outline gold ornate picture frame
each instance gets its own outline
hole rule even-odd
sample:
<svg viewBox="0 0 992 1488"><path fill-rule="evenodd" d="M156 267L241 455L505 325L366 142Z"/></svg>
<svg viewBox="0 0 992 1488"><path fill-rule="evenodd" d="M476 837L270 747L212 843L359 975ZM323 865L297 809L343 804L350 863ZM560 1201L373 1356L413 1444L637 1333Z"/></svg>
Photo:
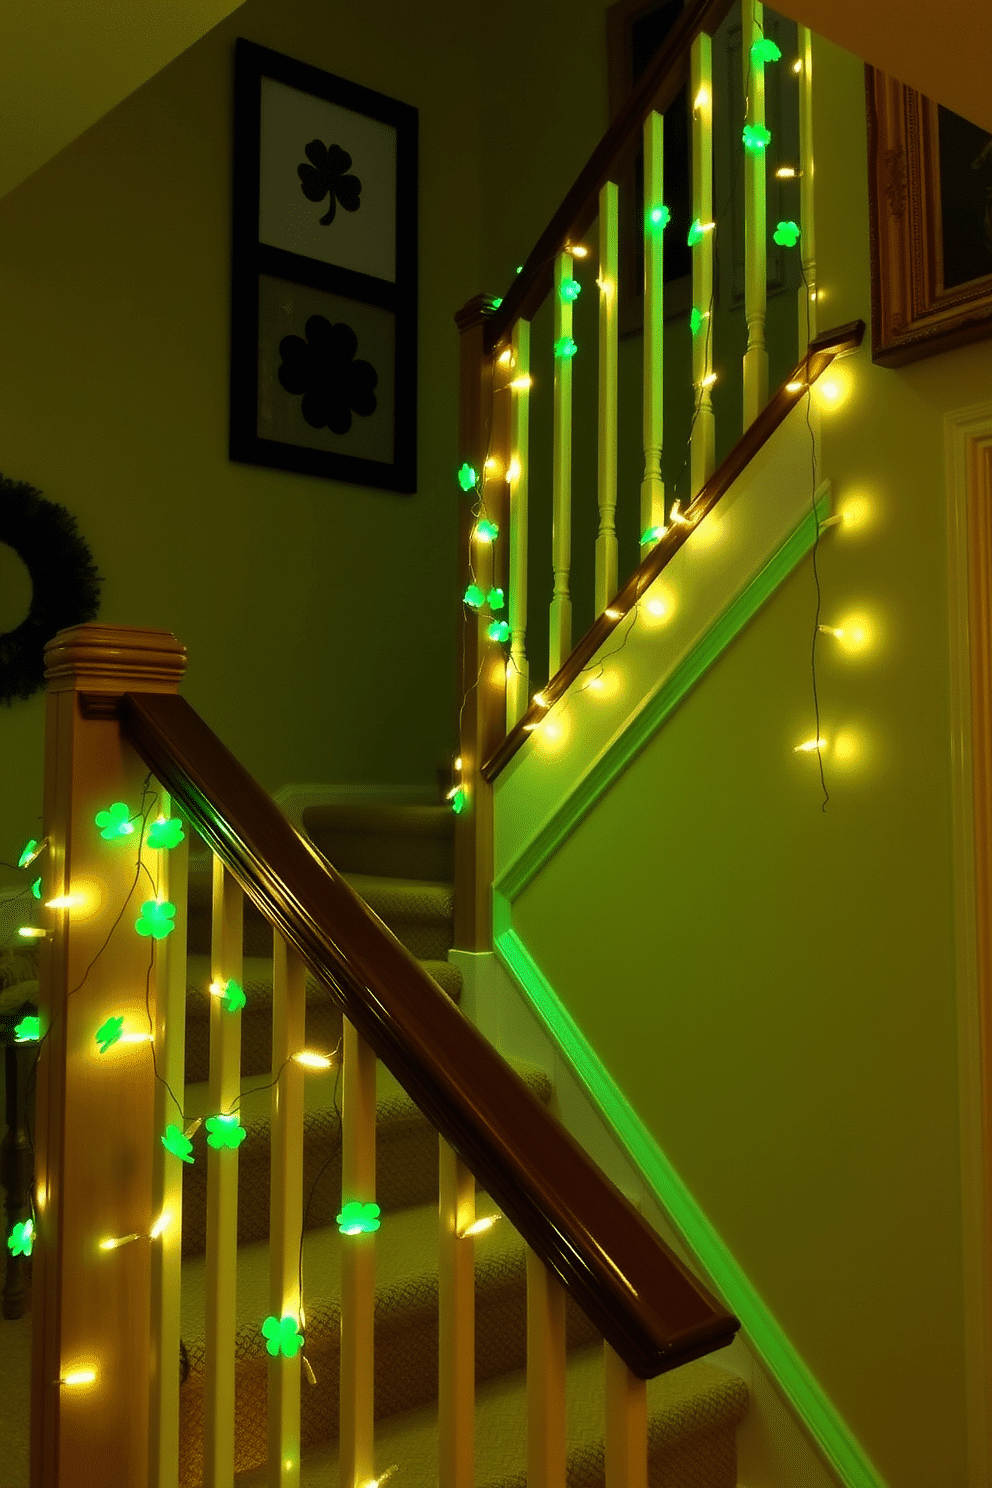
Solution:
<svg viewBox="0 0 992 1488"><path fill-rule="evenodd" d="M870 66L866 66L873 362L895 367L992 335L992 135Z"/></svg>

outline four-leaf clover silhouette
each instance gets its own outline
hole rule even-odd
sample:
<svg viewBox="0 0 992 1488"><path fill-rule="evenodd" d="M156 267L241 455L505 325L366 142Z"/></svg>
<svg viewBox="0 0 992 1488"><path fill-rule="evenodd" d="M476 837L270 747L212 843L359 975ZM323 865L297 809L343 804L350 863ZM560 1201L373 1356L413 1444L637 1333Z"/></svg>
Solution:
<svg viewBox="0 0 992 1488"><path fill-rule="evenodd" d="M183 824L180 818L167 818L162 817L152 823L148 831L146 840L148 848L155 849L170 849L176 846L184 839Z"/></svg>
<svg viewBox="0 0 992 1488"><path fill-rule="evenodd" d="M779 222L773 235L774 241L781 246L794 247L800 236L800 227L792 220Z"/></svg>
<svg viewBox="0 0 992 1488"><path fill-rule="evenodd" d="M111 805L109 809L98 812L95 819L96 823L101 829L101 837L107 840L115 840L132 834L134 830L133 824L129 819L129 809L125 803L118 802Z"/></svg>
<svg viewBox="0 0 992 1488"><path fill-rule="evenodd" d="M98 1029L95 1036L98 1043L100 1052L104 1053L121 1038L123 1023L123 1015L110 1016Z"/></svg>
<svg viewBox="0 0 992 1488"><path fill-rule="evenodd" d="M34 1229L33 1222L30 1218L25 1221L14 1225L12 1232L7 1241L7 1246L13 1256L22 1255L29 1258L33 1249Z"/></svg>
<svg viewBox="0 0 992 1488"><path fill-rule="evenodd" d="M14 1028L15 1042L37 1041L40 1037L40 1017L27 1015Z"/></svg>
<svg viewBox="0 0 992 1488"><path fill-rule="evenodd" d="M141 916L134 924L139 935L152 937L157 940L162 939L169 935L175 927L174 922L177 907L169 901L160 902L152 900L143 903L141 907Z"/></svg>
<svg viewBox="0 0 992 1488"><path fill-rule="evenodd" d="M263 1322L261 1330L263 1335L267 1340L266 1349L271 1356L278 1356L281 1352L285 1357L293 1358L302 1347L304 1341L298 1330L297 1320L290 1316L280 1319L271 1315Z"/></svg>
<svg viewBox="0 0 992 1488"><path fill-rule="evenodd" d="M380 1227L380 1208L375 1202L363 1203L359 1201L351 1201L343 1205L342 1210L336 1217L339 1228L344 1235L355 1235L361 1233L372 1233Z"/></svg>
<svg viewBox="0 0 992 1488"><path fill-rule="evenodd" d="M192 1153L192 1141L186 1137L182 1130L174 1124L168 1124L165 1134L161 1138L162 1143L166 1150L183 1161L192 1164L194 1160Z"/></svg>
<svg viewBox="0 0 992 1488"><path fill-rule="evenodd" d="M744 125L742 137L745 149L751 153L762 153L771 139L770 131L762 125Z"/></svg>
<svg viewBox="0 0 992 1488"><path fill-rule="evenodd" d="M353 174L347 174L352 164L352 157L338 145L333 144L328 148L317 138L305 145L305 152L311 165L299 164L297 170L304 194L311 202L322 202L325 196L330 192L330 203L326 214L319 219L321 225L329 225L335 217L337 201L346 211L356 212L360 205L361 180Z"/></svg>
<svg viewBox="0 0 992 1488"><path fill-rule="evenodd" d="M227 1116L219 1115L206 1118L206 1124L208 1145L216 1149L228 1148L236 1149L246 1137L246 1130L241 1126L236 1115Z"/></svg>
<svg viewBox="0 0 992 1488"><path fill-rule="evenodd" d="M370 362L354 359L359 344L355 332L344 322L333 324L321 315L313 315L305 323L305 338L293 335L282 338L279 345L282 362L277 376L281 385L288 393L303 395L301 409L304 420L313 428L327 427L335 434L344 435L351 429L353 412L366 417L376 412L377 402L374 391L378 382L378 374Z"/></svg>

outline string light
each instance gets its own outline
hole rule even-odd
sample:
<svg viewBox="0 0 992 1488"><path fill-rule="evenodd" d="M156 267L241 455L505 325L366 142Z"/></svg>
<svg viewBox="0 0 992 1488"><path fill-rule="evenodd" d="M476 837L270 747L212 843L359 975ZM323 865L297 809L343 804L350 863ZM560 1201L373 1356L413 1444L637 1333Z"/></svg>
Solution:
<svg viewBox="0 0 992 1488"><path fill-rule="evenodd" d="M31 892L33 897L39 901L41 897L42 881L40 876L31 884Z"/></svg>
<svg viewBox="0 0 992 1488"><path fill-rule="evenodd" d="M712 231L715 227L715 222L710 221L704 224L698 218L693 221L687 236L687 245L691 248L701 241L705 232Z"/></svg>
<svg viewBox="0 0 992 1488"><path fill-rule="evenodd" d="M149 828L146 839L146 845L152 850L170 850L178 845L184 839L183 824L179 818L167 818L161 814Z"/></svg>
<svg viewBox="0 0 992 1488"><path fill-rule="evenodd" d="M226 1148L236 1149L247 1135L236 1114L219 1114L206 1118L207 1144L217 1150Z"/></svg>
<svg viewBox="0 0 992 1488"><path fill-rule="evenodd" d="M486 543L491 543L498 536L499 530L499 525L486 519L478 522L475 531L475 537L480 541Z"/></svg>
<svg viewBox="0 0 992 1488"><path fill-rule="evenodd" d="M693 103L694 110L701 110L709 107L711 100L711 96L709 90L704 86L699 89Z"/></svg>
<svg viewBox="0 0 992 1488"><path fill-rule="evenodd" d="M209 990L211 994L221 999L227 1010L232 1013L239 1011L246 1005L246 996L240 984L234 980L222 981L214 981L210 983Z"/></svg>
<svg viewBox="0 0 992 1488"><path fill-rule="evenodd" d="M777 44L769 38L765 37L753 42L750 49L750 56L753 65L761 65L767 62L773 62L781 59L781 51Z"/></svg>
<svg viewBox="0 0 992 1488"><path fill-rule="evenodd" d="M129 809L125 803L115 802L108 809L98 812L95 818L96 825L101 828L101 837L108 841L121 839L132 834L135 828L129 817Z"/></svg>
<svg viewBox="0 0 992 1488"><path fill-rule="evenodd" d="M363 1488L381 1488L381 1485L398 1470L398 1465L394 1464L383 1472L378 1478L371 1479Z"/></svg>
<svg viewBox="0 0 992 1488"><path fill-rule="evenodd" d="M374 1202L363 1203L359 1201L351 1201L345 1204L336 1218L341 1233L352 1236L362 1233L373 1233L380 1228L380 1207Z"/></svg>
<svg viewBox="0 0 992 1488"><path fill-rule="evenodd" d="M640 545L643 546L651 542L655 542L665 535L668 530L666 524L658 524L646 530L640 539ZM609 609L604 612L609 618L619 618L619 611L614 615Z"/></svg>
<svg viewBox="0 0 992 1488"><path fill-rule="evenodd" d="M716 372L712 372L703 378L697 386L701 388L706 388L711 386L718 380Z"/></svg>
<svg viewBox="0 0 992 1488"><path fill-rule="evenodd" d="M99 1249L107 1251L114 1250L134 1241L141 1239L143 1236L137 1233L132 1233L127 1235L119 1237L106 1239L99 1243Z"/></svg>
<svg viewBox="0 0 992 1488"><path fill-rule="evenodd" d="M157 940L164 939L175 929L176 906L169 901L147 900L141 906L141 913L135 924L135 929L139 935Z"/></svg>
<svg viewBox="0 0 992 1488"><path fill-rule="evenodd" d="M48 932L42 928L30 926L27 926L18 928L18 934L23 938L41 940L47 938Z"/></svg>
<svg viewBox="0 0 992 1488"><path fill-rule="evenodd" d="M695 307L691 310L690 317L690 329L693 336L697 334L701 327L704 320L710 317L710 311L701 312Z"/></svg>
<svg viewBox="0 0 992 1488"><path fill-rule="evenodd" d="M486 598L490 609L496 611L500 610L504 607L505 601L504 591L500 588L496 587L491 587Z"/></svg>
<svg viewBox="0 0 992 1488"><path fill-rule="evenodd" d="M793 220L779 222L773 234L774 241L781 246L794 247L800 236L800 228Z"/></svg>
<svg viewBox="0 0 992 1488"><path fill-rule="evenodd" d="M762 154L771 140L771 133L763 125L744 125L742 137L745 149L751 154Z"/></svg>
<svg viewBox="0 0 992 1488"><path fill-rule="evenodd" d="M13 1226L12 1232L7 1241L7 1247L14 1257L18 1256L31 1257L35 1235L33 1220L29 1218L24 1221Z"/></svg>
<svg viewBox="0 0 992 1488"><path fill-rule="evenodd" d="M611 296L615 290L615 283L610 279L605 277L601 277L596 279L596 284L607 298Z"/></svg>
<svg viewBox="0 0 992 1488"><path fill-rule="evenodd" d="M679 525L689 526L692 525L694 518L682 513L680 506L680 500L676 499L673 504L669 514L669 522Z"/></svg>
<svg viewBox="0 0 992 1488"><path fill-rule="evenodd" d="M470 1238L486 1232L494 1226L503 1216L500 1212L478 1219L459 1234L461 1238Z"/></svg>
<svg viewBox="0 0 992 1488"><path fill-rule="evenodd" d="M606 609L604 613L606 617L612 620L617 621L623 618L626 612L618 608L611 607Z"/></svg>
<svg viewBox="0 0 992 1488"><path fill-rule="evenodd" d="M314 1051L304 1050L292 1055L293 1060L302 1066L313 1069L328 1069L332 1067L334 1061L328 1056L319 1054Z"/></svg>
<svg viewBox="0 0 992 1488"><path fill-rule="evenodd" d="M555 343L554 348L554 355L556 359L569 359L575 355L577 350L577 346L572 336L561 336Z"/></svg>
<svg viewBox="0 0 992 1488"><path fill-rule="evenodd" d="M112 1015L106 1019L104 1023L96 1031L95 1038L101 1054L105 1053L121 1039L123 1024L123 1015Z"/></svg>
<svg viewBox="0 0 992 1488"><path fill-rule="evenodd" d="M266 1348L267 1352L274 1357L282 1356L292 1358L302 1349L304 1341L298 1330L297 1320L291 1316L286 1316L281 1319L271 1315L265 1319L261 1326L262 1335L267 1339Z"/></svg>
<svg viewBox="0 0 992 1488"><path fill-rule="evenodd" d="M40 840L31 839L27 842L20 855L17 866L19 868L30 866L49 844L47 836Z"/></svg>
<svg viewBox="0 0 992 1488"><path fill-rule="evenodd" d="M786 392L795 392L802 391L806 385L806 384L801 381L793 381L786 384Z"/></svg>
<svg viewBox="0 0 992 1488"><path fill-rule="evenodd" d="M585 245L579 244L572 245L566 243L564 251L579 259L583 259L588 256L589 250Z"/></svg>
<svg viewBox="0 0 992 1488"><path fill-rule="evenodd" d="M803 173L792 166L780 166L775 173L776 177L780 179L791 179L801 177Z"/></svg>
<svg viewBox="0 0 992 1488"><path fill-rule="evenodd" d="M458 483L463 491L468 492L476 487L478 480L477 472L468 462L464 462L457 472Z"/></svg>
<svg viewBox="0 0 992 1488"><path fill-rule="evenodd" d="M507 483L510 484L519 479L521 472L521 464L515 456L511 461L507 469L505 478Z"/></svg>
<svg viewBox="0 0 992 1488"><path fill-rule="evenodd" d="M530 375L523 375L508 383L509 388L516 391L522 391L528 389L532 386L533 380Z"/></svg>
<svg viewBox="0 0 992 1488"><path fill-rule="evenodd" d="M56 897L46 902L45 907L51 909L61 909L68 908L80 902L78 897L70 894ZM40 878L37 883L40 885Z"/></svg>
<svg viewBox="0 0 992 1488"><path fill-rule="evenodd" d="M160 1139L166 1150L183 1161L192 1164L194 1160L192 1153L192 1143L190 1139L190 1134L185 1134L180 1128L173 1124L169 1124L164 1135Z"/></svg>
<svg viewBox="0 0 992 1488"><path fill-rule="evenodd" d="M512 365L513 359L513 355L511 347L505 348L497 359L497 364L503 366L508 366Z"/></svg>
<svg viewBox="0 0 992 1488"><path fill-rule="evenodd" d="M793 752L799 752L810 753L826 747L827 743L826 738L818 737L804 742L794 747Z"/></svg>
<svg viewBox="0 0 992 1488"><path fill-rule="evenodd" d="M463 597L463 603L469 607L476 610L480 609L485 600L485 595L479 586L475 584L470 584L467 588Z"/></svg>
<svg viewBox="0 0 992 1488"><path fill-rule="evenodd" d="M40 1040L40 1016L26 1015L14 1028L15 1042L22 1043Z"/></svg>
<svg viewBox="0 0 992 1488"><path fill-rule="evenodd" d="M464 808L466 797L466 793L463 786L459 785L454 787L448 792L447 797L451 804L452 811L456 814L460 814Z"/></svg>
<svg viewBox="0 0 992 1488"><path fill-rule="evenodd" d="M803 60L798 58L793 62L793 72L798 75L802 73L803 69Z"/></svg>
<svg viewBox="0 0 992 1488"><path fill-rule="evenodd" d="M651 225L660 227L662 230L667 226L671 219L670 209L665 204L651 209L648 214L648 220Z"/></svg>
<svg viewBox="0 0 992 1488"><path fill-rule="evenodd" d="M549 708L550 704L542 692L538 692L533 695L532 702L535 705L543 709Z"/></svg>
<svg viewBox="0 0 992 1488"><path fill-rule="evenodd" d="M80 1369L62 1376L58 1382L62 1385L73 1387L93 1383L96 1379L96 1371L92 1369Z"/></svg>
<svg viewBox="0 0 992 1488"><path fill-rule="evenodd" d="M562 281L560 288L560 294L563 301L568 302L574 302L581 292L581 286L578 281L573 278L569 278Z"/></svg>

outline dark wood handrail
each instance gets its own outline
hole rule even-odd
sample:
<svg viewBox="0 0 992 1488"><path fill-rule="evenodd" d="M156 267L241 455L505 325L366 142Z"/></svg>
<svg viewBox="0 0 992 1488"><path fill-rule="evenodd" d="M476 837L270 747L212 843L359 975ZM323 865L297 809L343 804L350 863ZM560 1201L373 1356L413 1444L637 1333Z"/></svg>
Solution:
<svg viewBox="0 0 992 1488"><path fill-rule="evenodd" d="M659 51L614 119L538 240L492 318L487 321L484 332L485 351L491 352L506 338L517 319L531 320L552 288L554 258L568 242L578 241L598 215L598 193L607 180L618 181L633 159L640 144L643 122L654 109L663 112L672 104L689 76L691 42L701 31L714 34L733 5L733 0L689 0Z"/></svg>
<svg viewBox="0 0 992 1488"><path fill-rule="evenodd" d="M791 410L838 355L855 350L863 339L865 323L859 320L817 335L809 344L808 352L770 400L685 511L690 525L672 524L572 651L560 669L540 691L545 705L533 704L483 764L481 772L487 782L492 783L547 712L575 680L617 626L673 558L694 528L717 504Z"/></svg>
<svg viewBox="0 0 992 1488"><path fill-rule="evenodd" d="M728 1344L740 1326L667 1246L351 888L288 823L279 809L180 695L128 692L119 708L124 735L255 904L333 995L346 1015L543 1261L553 1270L594 1324L637 1376L647 1379ZM106 713L106 696L93 704Z"/></svg>

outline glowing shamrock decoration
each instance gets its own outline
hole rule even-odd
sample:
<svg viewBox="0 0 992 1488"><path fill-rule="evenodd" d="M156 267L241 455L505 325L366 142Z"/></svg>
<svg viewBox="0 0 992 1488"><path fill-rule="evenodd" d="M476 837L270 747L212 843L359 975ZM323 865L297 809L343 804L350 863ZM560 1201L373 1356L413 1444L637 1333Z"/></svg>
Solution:
<svg viewBox="0 0 992 1488"><path fill-rule="evenodd" d="M660 524L652 527L645 532L640 540L640 544L642 545L659 540L666 533L667 529L664 524Z"/></svg>
<svg viewBox="0 0 992 1488"><path fill-rule="evenodd" d="M14 1027L15 1042L23 1042L36 1041L40 1039L40 1017L27 1015Z"/></svg>
<svg viewBox="0 0 992 1488"><path fill-rule="evenodd" d="M485 600L485 597L481 588L474 584L470 584L466 590L462 601L469 607L477 610L480 609Z"/></svg>
<svg viewBox="0 0 992 1488"><path fill-rule="evenodd" d="M499 525L486 519L484 519L478 522L476 529L476 535L479 540L486 542L493 542L498 535L499 531Z"/></svg>
<svg viewBox="0 0 992 1488"><path fill-rule="evenodd" d="M42 879L39 876L32 884L31 891L34 898L40 900L41 894Z"/></svg>
<svg viewBox="0 0 992 1488"><path fill-rule="evenodd" d="M246 1005L246 996L239 983L233 980L228 980L220 997L228 1011L233 1013L238 1011Z"/></svg>
<svg viewBox="0 0 992 1488"><path fill-rule="evenodd" d="M762 125L745 125L743 131L743 141L745 149L751 153L762 153L771 139L771 133Z"/></svg>
<svg viewBox="0 0 992 1488"><path fill-rule="evenodd" d="M380 1207L375 1203L362 1203L358 1201L352 1201L343 1205L343 1209L336 1217L339 1228L344 1235L351 1235L375 1232L380 1226Z"/></svg>
<svg viewBox="0 0 992 1488"><path fill-rule="evenodd" d="M574 302L581 291L581 286L578 281L573 278L563 280L560 288L560 292L562 300L568 302Z"/></svg>
<svg viewBox="0 0 992 1488"><path fill-rule="evenodd" d="M460 468L457 474L458 481L463 491L467 492L473 489L477 485L478 479L477 473L471 465L465 462Z"/></svg>
<svg viewBox="0 0 992 1488"><path fill-rule="evenodd" d="M575 355L577 350L577 346L574 340L569 336L563 336L554 344L554 358L569 359Z"/></svg>
<svg viewBox="0 0 992 1488"><path fill-rule="evenodd" d="M17 864L18 868L22 868L28 866L38 854L39 842L34 839L30 839L26 844L22 851Z"/></svg>
<svg viewBox="0 0 992 1488"><path fill-rule="evenodd" d="M792 220L779 222L773 235L774 241L781 246L795 247L800 235L800 227Z"/></svg>
<svg viewBox="0 0 992 1488"><path fill-rule="evenodd" d="M174 1124L169 1124L164 1135L160 1139L162 1144L169 1153L178 1157L183 1161L192 1164L194 1160L192 1153L192 1141L186 1137L182 1130Z"/></svg>
<svg viewBox="0 0 992 1488"><path fill-rule="evenodd" d="M25 1221L14 1225L11 1234L8 1238L7 1245L13 1256L22 1255L29 1258L32 1252L35 1233L33 1222L30 1218Z"/></svg>
<svg viewBox="0 0 992 1488"><path fill-rule="evenodd" d="M502 297L496 297L492 302L492 308L495 312L501 305L503 301Z"/></svg>
<svg viewBox="0 0 992 1488"><path fill-rule="evenodd" d="M750 56L753 65L780 60L782 54L780 49L775 42L768 38L763 38L754 42L750 49Z"/></svg>
<svg viewBox="0 0 992 1488"><path fill-rule="evenodd" d="M702 313L698 309L693 308L690 315L690 329L693 336L697 334L701 327L704 318Z"/></svg>
<svg viewBox="0 0 992 1488"><path fill-rule="evenodd" d="M125 803L118 802L111 805L109 809L98 812L95 819L96 825L101 828L100 836L106 840L116 840L132 834L134 830L133 824L129 819L129 809Z"/></svg>
<svg viewBox="0 0 992 1488"><path fill-rule="evenodd" d="M506 621L493 621L490 624L487 632L490 639L502 643L508 641L510 634L510 630Z"/></svg>
<svg viewBox="0 0 992 1488"><path fill-rule="evenodd" d="M122 1033L123 1015L110 1016L98 1029L95 1036L99 1046L100 1053L105 1053L111 1047L120 1040Z"/></svg>
<svg viewBox="0 0 992 1488"><path fill-rule="evenodd" d="M687 237L687 245L691 248L701 241L703 236L703 229L700 219L696 218L693 222L690 227Z"/></svg>
<svg viewBox="0 0 992 1488"><path fill-rule="evenodd" d="M208 1145L216 1149L228 1148L236 1149L246 1137L246 1131L240 1124L237 1115L207 1117L206 1124Z"/></svg>
<svg viewBox="0 0 992 1488"><path fill-rule="evenodd" d="M173 931L176 906L168 901L148 900L141 905L141 917L134 923L137 933L142 936L150 936L156 940L163 939Z"/></svg>
<svg viewBox="0 0 992 1488"><path fill-rule="evenodd" d="M266 1346L267 1352L274 1357L281 1354L292 1359L302 1347L304 1341L298 1330L297 1320L290 1316L279 1319L274 1316L268 1316L262 1324L261 1332L267 1341Z"/></svg>
<svg viewBox="0 0 992 1488"><path fill-rule="evenodd" d="M463 809L465 804L466 794L464 788L459 786L451 793L451 808L455 814L460 814Z"/></svg>
<svg viewBox="0 0 992 1488"><path fill-rule="evenodd" d="M174 848L184 839L183 824L180 818L167 818L161 817L152 823L147 833L146 842L149 848L159 850L166 850Z"/></svg>
<svg viewBox="0 0 992 1488"><path fill-rule="evenodd" d="M490 610L497 611L504 607L505 599L504 593L501 588L493 587L488 591L487 600Z"/></svg>
<svg viewBox="0 0 992 1488"><path fill-rule="evenodd" d="M671 219L670 209L665 204L651 209L648 215L649 222L653 225L663 229L667 226Z"/></svg>

